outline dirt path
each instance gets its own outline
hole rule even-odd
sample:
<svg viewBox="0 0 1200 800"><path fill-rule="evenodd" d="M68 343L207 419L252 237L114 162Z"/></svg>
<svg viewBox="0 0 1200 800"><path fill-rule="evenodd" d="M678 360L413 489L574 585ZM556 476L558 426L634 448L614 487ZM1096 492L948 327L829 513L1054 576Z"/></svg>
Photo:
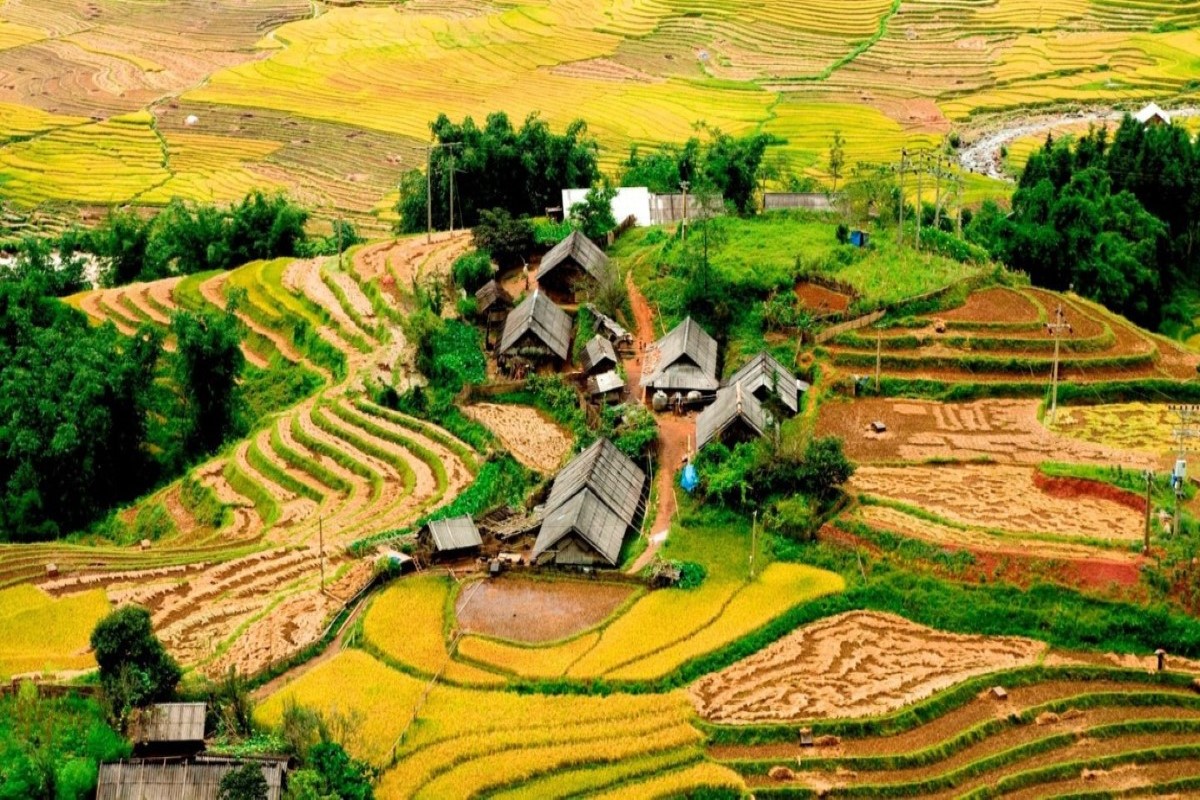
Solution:
<svg viewBox="0 0 1200 800"><path fill-rule="evenodd" d="M674 483L675 472L681 466L689 448L689 440L694 432L694 417L665 414L656 414L659 427L659 436L657 442L657 509L654 519L646 531L649 541L647 548L627 571L635 575L652 562L662 545L677 507ZM632 401L643 402L640 384L646 350L656 339L657 331L654 314L648 302L634 281L631 274L627 274L626 281L636 326L634 352L622 362L628 378L627 391Z"/></svg>
<svg viewBox="0 0 1200 800"><path fill-rule="evenodd" d="M1019 123L1009 123L1003 127L984 132L974 141L960 150L959 159L962 169L996 179L1011 180L1004 170L999 150L1016 140L1028 136L1045 134L1063 126L1108 123L1120 123L1125 113L1107 109L1094 109L1044 117ZM1185 107L1167 111L1172 118L1190 117L1200 115L1200 107Z"/></svg>

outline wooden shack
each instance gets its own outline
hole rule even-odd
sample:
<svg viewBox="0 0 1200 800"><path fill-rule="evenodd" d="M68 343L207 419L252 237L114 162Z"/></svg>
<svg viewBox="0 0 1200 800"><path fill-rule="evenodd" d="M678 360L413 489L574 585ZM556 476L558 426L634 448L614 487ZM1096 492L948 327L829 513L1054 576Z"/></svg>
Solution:
<svg viewBox="0 0 1200 800"><path fill-rule="evenodd" d="M135 712L130 725L130 737L135 746L135 752L141 756L177 756L192 755L204 749L206 713L206 702L177 702L155 704Z"/></svg>
<svg viewBox="0 0 1200 800"><path fill-rule="evenodd" d="M774 422L770 414L758 399L740 383L719 390L713 403L700 413L696 422L696 445L697 451L711 441L720 441L729 445L763 436L773 429Z"/></svg>
<svg viewBox="0 0 1200 800"><path fill-rule="evenodd" d="M617 372L609 371L587 377L586 386L588 397L593 402L610 404L619 403L623 397L625 386L625 382Z"/></svg>
<svg viewBox="0 0 1200 800"><path fill-rule="evenodd" d="M477 313L484 323L485 329L485 343L490 350L492 344L492 330L499 330L507 314L513 307L513 298L498 282L493 279L480 288L475 294Z"/></svg>
<svg viewBox="0 0 1200 800"><path fill-rule="evenodd" d="M597 334L586 345L580 357L580 366L585 373L592 375L613 370L618 365L618 358L612 343L607 339Z"/></svg>
<svg viewBox="0 0 1200 800"><path fill-rule="evenodd" d="M551 489L532 556L535 563L565 566L617 566L624 537L631 531L636 531L635 521L644 510L645 473L607 439L600 439L567 464L556 477Z"/></svg>
<svg viewBox="0 0 1200 800"><path fill-rule="evenodd" d="M798 413L800 396L809 390L810 385L798 379L794 374L768 353L764 351L756 355L725 382L726 387L740 384L760 402L766 404L775 403L791 415Z"/></svg>
<svg viewBox="0 0 1200 800"><path fill-rule="evenodd" d="M422 548L434 560L467 556L477 554L482 546L482 538L472 518L468 514L455 517L429 521L418 534L418 541Z"/></svg>
<svg viewBox="0 0 1200 800"><path fill-rule="evenodd" d="M95 800L218 800L221 779L230 772L241 767L244 761L229 758L200 757L183 759L156 758L127 760L100 764ZM281 800L288 758L254 758L254 762L260 765L267 784L267 800Z"/></svg>
<svg viewBox="0 0 1200 800"><path fill-rule="evenodd" d="M641 386L651 392L662 391L669 395L677 393L685 395L694 391L710 399L720 385L717 374L718 347L716 341L693 320L689 317L652 346L647 352Z"/></svg>
<svg viewBox="0 0 1200 800"><path fill-rule="evenodd" d="M539 287L560 302L575 303L607 277L609 266L608 258L601 249L580 231L573 231L568 237L554 247L542 259L535 277Z"/></svg>
<svg viewBox="0 0 1200 800"><path fill-rule="evenodd" d="M509 313L506 319L498 352L502 365L516 358L520 358L532 364L551 363L560 366L569 360L572 328L572 318L543 293L536 291Z"/></svg>

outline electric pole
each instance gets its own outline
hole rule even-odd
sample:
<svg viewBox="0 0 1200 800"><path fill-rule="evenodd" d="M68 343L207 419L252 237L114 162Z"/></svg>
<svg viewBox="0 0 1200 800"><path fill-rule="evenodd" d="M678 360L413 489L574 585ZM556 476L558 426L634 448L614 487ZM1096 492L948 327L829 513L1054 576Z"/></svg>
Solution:
<svg viewBox="0 0 1200 800"><path fill-rule="evenodd" d="M942 164L943 152L939 149L937 156L935 176L935 216L934 225L935 229L940 230L941 204L942 190Z"/></svg>
<svg viewBox="0 0 1200 800"><path fill-rule="evenodd" d="M1172 475L1172 485L1175 496L1173 525L1172 530L1174 535L1178 536L1180 528L1180 515L1179 506L1183 491L1183 482L1186 477L1186 458L1189 440L1198 437L1200 433L1193 429L1192 422L1194 417L1200 410L1200 405L1192 404L1171 404L1168 409L1177 415L1179 419L1179 426L1175 431L1178 443L1178 451L1177 460Z"/></svg>
<svg viewBox="0 0 1200 800"><path fill-rule="evenodd" d="M922 205L922 190L923 176L925 165L925 157L922 153L921 162L916 169L917 179L917 191L915 221L916 226L915 241L915 246L918 251L921 245L920 236L923 212Z"/></svg>
<svg viewBox="0 0 1200 800"><path fill-rule="evenodd" d="M1054 425L1056 418L1058 379L1061 337L1064 333L1073 333L1072 326L1066 321L1061 302L1055 309L1055 321L1046 325L1047 331L1054 339L1054 354L1051 381L1051 393L1050 426Z"/></svg>
<svg viewBox="0 0 1200 800"><path fill-rule="evenodd" d="M757 509L755 509L753 513L752 524L752 535L751 548L749 558L749 578L752 582L754 578L754 558L756 546Z"/></svg>
<svg viewBox="0 0 1200 800"><path fill-rule="evenodd" d="M882 338L881 333L877 332L877 345L875 371L875 387L877 394L880 390L881 360L881 344Z"/></svg>
<svg viewBox="0 0 1200 800"><path fill-rule="evenodd" d="M427 160L427 243L431 243L432 239L432 153L435 149L459 147L460 143L456 142L433 143L426 146ZM453 161L451 161L451 227L453 214Z"/></svg>
<svg viewBox="0 0 1200 800"><path fill-rule="evenodd" d="M323 541L323 517L319 517L319 559L321 582L321 591L324 592L325 584L324 552Z"/></svg>
<svg viewBox="0 0 1200 800"><path fill-rule="evenodd" d="M903 236L904 208L906 202L905 191L905 174L907 170L907 148L902 149L901 160L899 171L899 215L897 239L897 245L903 245Z"/></svg>
<svg viewBox="0 0 1200 800"><path fill-rule="evenodd" d="M450 164L449 173L449 223L450 233L453 234L454 230L454 180L455 176L454 161L454 152L452 148L449 153L449 160Z"/></svg>
<svg viewBox="0 0 1200 800"><path fill-rule="evenodd" d="M956 235L961 238L962 234L962 199L963 187L964 179L960 174L956 179Z"/></svg>
<svg viewBox="0 0 1200 800"><path fill-rule="evenodd" d="M690 182L686 180L682 180L679 184L682 190L683 216L681 232L681 240L686 243L686 238L688 218L687 194Z"/></svg>
<svg viewBox="0 0 1200 800"><path fill-rule="evenodd" d="M1147 469L1144 474L1146 482L1146 506L1143 555L1149 555L1150 551L1151 521L1152 505L1151 491L1153 482L1153 472Z"/></svg>

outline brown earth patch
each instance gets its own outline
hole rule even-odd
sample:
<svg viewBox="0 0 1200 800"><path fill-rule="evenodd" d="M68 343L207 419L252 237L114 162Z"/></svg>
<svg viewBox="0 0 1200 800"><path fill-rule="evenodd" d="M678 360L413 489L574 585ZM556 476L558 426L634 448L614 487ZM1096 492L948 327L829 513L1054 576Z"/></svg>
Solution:
<svg viewBox="0 0 1200 800"><path fill-rule="evenodd" d="M1043 492L1056 498L1072 499L1083 497L1095 497L1122 505L1140 513L1145 513L1146 503L1144 497L1104 482L1083 479L1048 476L1040 472L1035 472L1033 481L1035 486Z"/></svg>
<svg viewBox="0 0 1200 800"><path fill-rule="evenodd" d="M796 285L794 290L797 298L802 306L812 311L828 313L833 312L843 312L847 310L851 299L846 295L807 281L800 281Z"/></svg>
<svg viewBox="0 0 1200 800"><path fill-rule="evenodd" d="M471 593L469 603L464 603L467 593L460 593L456 611L460 627L467 632L530 643L555 641L583 631L601 622L621 605L634 592L633 587L621 584L562 580L548 581L504 578L486 581Z"/></svg>
<svg viewBox="0 0 1200 800"><path fill-rule="evenodd" d="M1039 309L1029 296L1004 287L995 287L972 293L962 306L945 312L939 312L938 317L949 321L970 322L1005 323L1012 324L1038 322L1039 318Z"/></svg>
<svg viewBox="0 0 1200 800"><path fill-rule="evenodd" d="M561 466L572 448L572 438L557 425L544 417L540 411L529 406L481 403L463 408L463 412L492 431L519 462L528 467L544 474L554 473Z"/></svg>

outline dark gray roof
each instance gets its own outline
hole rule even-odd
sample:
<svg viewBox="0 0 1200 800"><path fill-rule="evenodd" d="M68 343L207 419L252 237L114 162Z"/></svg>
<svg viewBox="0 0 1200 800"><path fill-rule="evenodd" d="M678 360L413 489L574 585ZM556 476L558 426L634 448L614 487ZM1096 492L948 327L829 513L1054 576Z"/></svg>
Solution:
<svg viewBox="0 0 1200 800"><path fill-rule="evenodd" d="M513 298L501 285L494 280L490 280L475 293L479 312L485 312L494 307L499 308L510 308L513 303Z"/></svg>
<svg viewBox="0 0 1200 800"><path fill-rule="evenodd" d="M156 703L141 712L133 727L132 738L141 742L195 742L204 740L206 708L206 703L202 702Z"/></svg>
<svg viewBox="0 0 1200 800"><path fill-rule="evenodd" d="M531 333L541 341L548 349L563 360L568 359L572 324L571 317L544 294L537 290L509 313L506 319L501 339L500 352L504 353L514 346L526 333Z"/></svg>
<svg viewBox="0 0 1200 800"><path fill-rule="evenodd" d="M573 532L585 540L612 566L617 564L622 544L629 526L588 488L576 494L565 503L546 513L533 550L533 559L560 542L564 537Z"/></svg>
<svg viewBox="0 0 1200 800"><path fill-rule="evenodd" d="M753 394L738 382L719 391L714 402L702 411L697 418L696 427L696 445L697 451L710 441L720 438L721 434L739 419L760 436L770 429L772 423L769 414Z"/></svg>
<svg viewBox="0 0 1200 800"><path fill-rule="evenodd" d="M472 519L468 514L456 517L431 521L427 525L436 550L440 552L463 549L481 546L482 542L481 537Z"/></svg>
<svg viewBox="0 0 1200 800"><path fill-rule="evenodd" d="M608 268L608 259L604 252L580 231L576 230L550 250L541 260L536 278L540 280L569 259L575 262L596 280L602 280Z"/></svg>
<svg viewBox="0 0 1200 800"><path fill-rule="evenodd" d="M99 800L209 800L218 797L221 779L243 763L235 759L206 758L192 760L142 759L100 764L95 797ZM280 760L254 759L251 763L259 763L266 781L268 800L279 800L282 794L283 777L286 770L286 761Z"/></svg>
<svg viewBox="0 0 1200 800"><path fill-rule="evenodd" d="M739 383L751 393L757 395L760 389L765 389L775 394L785 406L794 414L799 411L799 394L806 391L810 388L808 384L798 380L794 374L768 353L764 351L759 353L742 367L726 383L726 387Z"/></svg>
<svg viewBox="0 0 1200 800"><path fill-rule="evenodd" d="M565 504L583 490L590 489L607 507L627 524L631 526L638 510L645 481L645 474L634 462L622 453L607 439L599 439L577 456L562 469L555 479L546 506L548 512Z"/></svg>
<svg viewBox="0 0 1200 800"><path fill-rule="evenodd" d="M689 390L712 391L720 386L716 376L717 360L717 342L693 320L688 317L653 346L658 358L653 363L653 371L642 377L640 385L667 390Z"/></svg>
<svg viewBox="0 0 1200 800"><path fill-rule="evenodd" d="M588 303L586 306L596 318L597 323L602 330L607 332L610 339L617 341L632 340L632 335L626 329L613 319L599 311L594 304Z"/></svg>
<svg viewBox="0 0 1200 800"><path fill-rule="evenodd" d="M618 359L612 344L609 340L597 334L586 344L581 360L581 367L586 372L591 373L599 369L606 370L616 365Z"/></svg>
<svg viewBox="0 0 1200 800"><path fill-rule="evenodd" d="M625 384L624 380L614 371L609 371L596 375L592 376L587 379L587 390L589 395L593 396L603 394L623 388Z"/></svg>

